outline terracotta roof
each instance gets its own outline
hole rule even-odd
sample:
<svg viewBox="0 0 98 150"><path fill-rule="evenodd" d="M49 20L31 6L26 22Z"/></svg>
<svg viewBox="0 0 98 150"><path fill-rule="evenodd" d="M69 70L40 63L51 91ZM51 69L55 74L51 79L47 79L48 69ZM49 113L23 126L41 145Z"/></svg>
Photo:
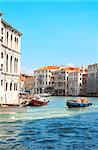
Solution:
<svg viewBox="0 0 98 150"><path fill-rule="evenodd" d="M70 72L75 72L82 73L83 71L83 69L81 68L75 68Z"/></svg>
<svg viewBox="0 0 98 150"><path fill-rule="evenodd" d="M84 70L81 68L76 67L72 67L66 66L68 67L60 66L47 66L40 68L35 70L35 71L39 70L37 71L48 70L65 70L77 72L82 72Z"/></svg>
<svg viewBox="0 0 98 150"><path fill-rule="evenodd" d="M40 71L41 70L50 70L59 69L61 67L57 66L47 66L43 67L38 69L36 69Z"/></svg>
<svg viewBox="0 0 98 150"><path fill-rule="evenodd" d="M27 76L25 80L28 81L32 80L36 77L34 76Z"/></svg>
<svg viewBox="0 0 98 150"><path fill-rule="evenodd" d="M21 74L19 81L25 81L25 76L22 76Z"/></svg>
<svg viewBox="0 0 98 150"><path fill-rule="evenodd" d="M80 69L81 68L69 67L66 67L62 68L62 70L75 71L79 71Z"/></svg>
<svg viewBox="0 0 98 150"><path fill-rule="evenodd" d="M19 81L24 81L31 80L35 78L35 76L30 76L23 74L21 74L20 77Z"/></svg>

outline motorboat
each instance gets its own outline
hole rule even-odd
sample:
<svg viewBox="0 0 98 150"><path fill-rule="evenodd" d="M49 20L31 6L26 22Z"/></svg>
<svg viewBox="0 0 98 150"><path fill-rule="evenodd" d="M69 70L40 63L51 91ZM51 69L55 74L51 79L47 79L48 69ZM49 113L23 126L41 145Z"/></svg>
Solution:
<svg viewBox="0 0 98 150"><path fill-rule="evenodd" d="M37 97L33 97L31 100L30 102L29 100L29 106L41 106L46 105L50 102L47 100L46 99L46 98L38 96Z"/></svg>
<svg viewBox="0 0 98 150"><path fill-rule="evenodd" d="M66 103L66 104L69 108L78 107L87 107L93 104L90 102L89 101L87 98L78 98L74 100L68 100Z"/></svg>

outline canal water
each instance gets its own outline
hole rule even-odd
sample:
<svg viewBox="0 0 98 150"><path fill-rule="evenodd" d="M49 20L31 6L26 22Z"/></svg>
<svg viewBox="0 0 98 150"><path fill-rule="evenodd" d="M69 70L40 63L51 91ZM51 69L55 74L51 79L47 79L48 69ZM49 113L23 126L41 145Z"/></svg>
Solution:
<svg viewBox="0 0 98 150"><path fill-rule="evenodd" d="M67 108L66 104L66 100L73 99L72 97L48 97L47 99L51 102L46 106L36 107L14 108L0 108L0 150L54 150L98 150L98 98L89 98L93 105L89 107L85 108Z"/></svg>

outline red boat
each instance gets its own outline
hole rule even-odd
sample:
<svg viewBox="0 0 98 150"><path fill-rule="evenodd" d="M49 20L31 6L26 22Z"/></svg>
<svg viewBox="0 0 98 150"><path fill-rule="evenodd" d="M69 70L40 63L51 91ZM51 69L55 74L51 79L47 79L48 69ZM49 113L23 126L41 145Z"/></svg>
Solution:
<svg viewBox="0 0 98 150"><path fill-rule="evenodd" d="M36 97L38 98L33 98L29 103L30 106L40 106L47 105L49 101L45 101L47 100L43 97Z"/></svg>

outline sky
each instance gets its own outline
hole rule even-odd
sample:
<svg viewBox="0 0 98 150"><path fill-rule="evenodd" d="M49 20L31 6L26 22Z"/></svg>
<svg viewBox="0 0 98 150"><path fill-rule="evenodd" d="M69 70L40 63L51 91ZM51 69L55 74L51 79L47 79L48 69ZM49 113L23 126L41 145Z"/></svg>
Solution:
<svg viewBox="0 0 98 150"><path fill-rule="evenodd" d="M31 0L0 0L0 11L4 13L3 19L23 33L22 37L21 50L21 65L22 71L31 73L30 71L43 66L50 65L72 65L79 66L91 64L98 62L98 1L90 0L68 0L70 1L64 0L60 0L62 1L57 0L51 1L53 0L35 0L37 1Z"/></svg>

